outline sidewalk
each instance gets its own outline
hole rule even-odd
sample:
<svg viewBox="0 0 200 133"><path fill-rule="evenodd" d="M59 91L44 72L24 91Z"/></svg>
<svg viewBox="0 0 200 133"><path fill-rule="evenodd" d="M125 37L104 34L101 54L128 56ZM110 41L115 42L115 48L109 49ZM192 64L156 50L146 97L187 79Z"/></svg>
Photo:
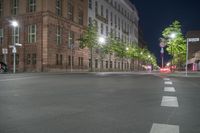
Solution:
<svg viewBox="0 0 200 133"><path fill-rule="evenodd" d="M166 73L159 73L162 75L173 77L196 77L200 77L200 72L188 72L187 75L188 76L186 76L186 72L184 71L179 72L181 71L179 71L175 71L177 72L169 73L164 74Z"/></svg>

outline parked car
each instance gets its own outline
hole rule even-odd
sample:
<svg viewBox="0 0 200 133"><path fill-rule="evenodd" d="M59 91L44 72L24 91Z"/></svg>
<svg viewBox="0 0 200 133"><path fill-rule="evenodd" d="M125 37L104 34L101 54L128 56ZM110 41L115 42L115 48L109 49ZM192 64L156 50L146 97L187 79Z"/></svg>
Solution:
<svg viewBox="0 0 200 133"><path fill-rule="evenodd" d="M8 72L8 68L6 64L4 62L0 62L0 70L1 74L3 72Z"/></svg>
<svg viewBox="0 0 200 133"><path fill-rule="evenodd" d="M163 67L165 68L160 68L160 72L163 73L170 73L171 72L170 67Z"/></svg>

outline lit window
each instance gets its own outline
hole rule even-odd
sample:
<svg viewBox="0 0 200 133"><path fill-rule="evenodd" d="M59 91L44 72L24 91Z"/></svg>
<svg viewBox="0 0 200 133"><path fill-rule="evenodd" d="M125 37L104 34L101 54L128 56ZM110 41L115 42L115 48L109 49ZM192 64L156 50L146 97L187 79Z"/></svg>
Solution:
<svg viewBox="0 0 200 133"><path fill-rule="evenodd" d="M28 0L28 12L35 12L36 10L36 0Z"/></svg>
<svg viewBox="0 0 200 133"><path fill-rule="evenodd" d="M3 30L4 29L0 28L0 44L3 44Z"/></svg>
<svg viewBox="0 0 200 133"><path fill-rule="evenodd" d="M68 5L67 9L67 13L68 19L71 19L69 20L73 21L73 13L74 15L73 11L74 7L73 6L73 1L72 0L68 0L67 6Z"/></svg>
<svg viewBox="0 0 200 133"><path fill-rule="evenodd" d="M12 15L17 15L18 13L19 4L19 0L12 0L11 3L11 11Z"/></svg>
<svg viewBox="0 0 200 133"><path fill-rule="evenodd" d="M14 43L19 43L19 27L15 27L15 30L12 28L12 45ZM15 31L15 33L13 32ZM15 38L15 42L14 41Z"/></svg>
<svg viewBox="0 0 200 133"><path fill-rule="evenodd" d="M62 31L61 27L58 26L56 32L56 44L59 45L61 44L62 40Z"/></svg>
<svg viewBox="0 0 200 133"><path fill-rule="evenodd" d="M3 0L0 0L0 17L3 16Z"/></svg>
<svg viewBox="0 0 200 133"><path fill-rule="evenodd" d="M79 5L78 12L78 23L81 25L83 25L83 19L84 15L83 12L83 8L80 6Z"/></svg>
<svg viewBox="0 0 200 133"><path fill-rule="evenodd" d="M62 14L62 1L60 0L56 0L56 15L61 16Z"/></svg>
<svg viewBox="0 0 200 133"><path fill-rule="evenodd" d="M28 26L28 43L36 43L36 24Z"/></svg>

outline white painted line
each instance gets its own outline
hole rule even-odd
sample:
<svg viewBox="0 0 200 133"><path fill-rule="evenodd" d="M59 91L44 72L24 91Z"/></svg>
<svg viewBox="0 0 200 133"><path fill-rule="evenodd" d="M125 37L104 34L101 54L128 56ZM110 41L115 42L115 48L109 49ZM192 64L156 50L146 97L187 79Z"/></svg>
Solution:
<svg viewBox="0 0 200 133"><path fill-rule="evenodd" d="M162 124L153 123L150 133L179 133L179 126L178 125L174 125Z"/></svg>
<svg viewBox="0 0 200 133"><path fill-rule="evenodd" d="M175 88L173 87L164 87L164 91L167 92L175 92Z"/></svg>
<svg viewBox="0 0 200 133"><path fill-rule="evenodd" d="M161 106L172 107L178 107L179 105L178 104L177 97L167 96L163 96L161 104Z"/></svg>
<svg viewBox="0 0 200 133"><path fill-rule="evenodd" d="M165 81L169 81L171 79L167 78L164 78Z"/></svg>
<svg viewBox="0 0 200 133"><path fill-rule="evenodd" d="M22 77L20 78L15 78L5 79L1 79L0 82L3 81L7 81L20 80L25 79L36 78L38 77Z"/></svg>
<svg viewBox="0 0 200 133"><path fill-rule="evenodd" d="M172 81L165 81L165 84L168 85L172 85Z"/></svg>

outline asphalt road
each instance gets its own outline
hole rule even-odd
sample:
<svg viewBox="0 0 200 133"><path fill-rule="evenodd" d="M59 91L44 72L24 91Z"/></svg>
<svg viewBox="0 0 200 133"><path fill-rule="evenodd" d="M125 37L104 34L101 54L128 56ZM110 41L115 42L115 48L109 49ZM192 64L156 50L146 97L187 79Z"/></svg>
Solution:
<svg viewBox="0 0 200 133"><path fill-rule="evenodd" d="M115 74L97 73L89 74L85 73L83 74L34 74L0 75L0 133L200 133L200 78L169 77L147 74Z"/></svg>

